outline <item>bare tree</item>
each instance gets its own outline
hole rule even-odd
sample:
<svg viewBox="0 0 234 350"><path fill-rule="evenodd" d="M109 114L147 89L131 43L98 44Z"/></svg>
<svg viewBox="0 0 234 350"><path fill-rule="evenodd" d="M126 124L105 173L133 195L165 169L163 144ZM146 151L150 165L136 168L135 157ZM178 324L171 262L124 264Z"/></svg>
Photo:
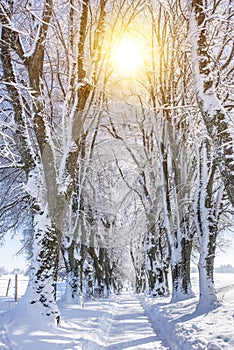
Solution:
<svg viewBox="0 0 234 350"><path fill-rule="evenodd" d="M216 306L218 302L214 284L214 262L217 243L217 239L220 229L221 217L225 210L226 203L223 184L218 177L217 168L217 161L215 158L214 152L205 131L202 135L201 140L195 143L197 158L197 168L196 189L194 197L194 221L200 247L198 269L199 267L199 279L200 297L198 306L202 309Z"/></svg>
<svg viewBox="0 0 234 350"><path fill-rule="evenodd" d="M215 154L230 202L234 205L234 180L233 176L234 168L234 159L232 123L226 107L227 106L230 111L233 106L233 98L230 93L224 94L226 101L221 99L218 90L220 82L214 75L220 68L221 76L224 69L226 71L229 79L233 79L233 55L234 51L233 38L233 29L230 21L233 16L232 6L230 1L208 2L201 0L188 1L191 50L191 59L193 67L194 82L196 91L198 104L204 120L207 129L214 146ZM216 23L215 29L211 28L215 21L214 16L215 13L219 13L223 20ZM229 91L231 86L228 88L230 81L226 80L226 86Z"/></svg>
<svg viewBox="0 0 234 350"><path fill-rule="evenodd" d="M54 16L56 9L52 1L48 0L40 6L22 2L26 7L26 19L18 14L19 7L15 2L1 1L1 57L3 77L14 112L14 118L15 128L14 137L26 176L28 192L31 198L31 211L34 222L33 256L30 281L23 301L26 305L25 309L28 313L36 304L38 308L38 315L48 316L47 320L59 323L59 312L55 302L56 283L60 250L63 230L71 197L77 188L78 160L82 150L82 139L84 132L84 124L89 107L88 102L92 101L94 89L86 74L85 65L89 5L89 1L80 2L72 1L66 14L69 26L67 39L61 35L61 23ZM64 50L63 56L66 79L57 65L58 70L53 72L54 62L53 53L49 51L50 47L48 39L54 34L60 48ZM50 95L45 96L45 91L50 92L54 98L56 89L63 105L62 114L58 115L58 109L49 107L48 100ZM105 14L104 8L107 1L100 1L101 6L99 26ZM28 35L25 39L25 32L18 30L22 23ZM100 37L103 32L97 31L96 36ZM21 81L20 70L25 80ZM57 83L51 83L56 76ZM45 81L50 72L50 80ZM58 126L58 121L62 126L62 131ZM76 17L74 10L77 6ZM95 60L93 67L98 64ZM51 26L52 20L55 25Z"/></svg>
<svg viewBox="0 0 234 350"><path fill-rule="evenodd" d="M149 63L148 76L148 85L151 107L151 120L153 127L156 147L155 151L158 155L158 164L161 187L161 196L163 211L163 225L166 233L169 249L170 262L172 277L172 299L176 300L189 297L193 295L190 278L190 260L194 233L192 207L194 171L193 159L194 159L193 149L188 141L190 137L188 118L193 101L190 82L191 71L188 57L186 51L187 28L184 5L179 1L175 3L168 1L158 4L152 4L149 10L152 26L152 57Z"/></svg>

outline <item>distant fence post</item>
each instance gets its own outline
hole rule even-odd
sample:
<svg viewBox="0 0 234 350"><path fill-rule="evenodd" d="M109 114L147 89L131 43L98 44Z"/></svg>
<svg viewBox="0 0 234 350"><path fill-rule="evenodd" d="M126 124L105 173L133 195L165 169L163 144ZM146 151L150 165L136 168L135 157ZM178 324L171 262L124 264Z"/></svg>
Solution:
<svg viewBox="0 0 234 350"><path fill-rule="evenodd" d="M11 282L11 278L9 278L6 292L6 298L8 295Z"/></svg>
<svg viewBox="0 0 234 350"><path fill-rule="evenodd" d="M15 274L15 300L17 303L18 299L18 274Z"/></svg>

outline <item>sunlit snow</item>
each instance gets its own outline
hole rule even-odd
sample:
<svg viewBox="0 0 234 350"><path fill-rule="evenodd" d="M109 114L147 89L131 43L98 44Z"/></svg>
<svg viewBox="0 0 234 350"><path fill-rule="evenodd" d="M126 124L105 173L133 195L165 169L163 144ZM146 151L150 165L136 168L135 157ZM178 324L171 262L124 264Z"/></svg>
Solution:
<svg viewBox="0 0 234 350"><path fill-rule="evenodd" d="M123 349L140 350L156 349L161 350L230 350L234 349L234 274L221 274L215 273L216 286L221 305L207 313L198 313L196 309L198 296L187 300L174 303L170 303L170 298L149 298L143 295L137 296L131 291L123 290L122 294L105 299L88 301L83 308L76 304L65 304L60 299L59 304L62 320L59 328L45 329L44 325L36 323L36 317L21 323L17 322L17 315L14 310L15 303L11 293L8 297L0 296L0 349L23 350L53 350L57 349L68 350L119 350ZM198 275L193 272L192 277L193 290L198 294ZM25 276L20 276L25 282L20 284L19 292L23 293L26 285ZM1 289L4 285L7 276L2 276L0 282ZM59 298L61 297L62 286L60 283Z"/></svg>

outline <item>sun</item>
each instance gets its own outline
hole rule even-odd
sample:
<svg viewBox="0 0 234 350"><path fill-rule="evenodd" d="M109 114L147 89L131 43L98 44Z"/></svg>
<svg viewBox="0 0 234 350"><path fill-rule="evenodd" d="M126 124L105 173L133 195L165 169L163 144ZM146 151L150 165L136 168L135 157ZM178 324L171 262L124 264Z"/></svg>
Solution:
<svg viewBox="0 0 234 350"><path fill-rule="evenodd" d="M114 70L121 75L126 76L133 75L139 73L143 68L144 61L143 58L143 54L140 46L137 41L130 37L125 36L114 45L111 55L111 60Z"/></svg>

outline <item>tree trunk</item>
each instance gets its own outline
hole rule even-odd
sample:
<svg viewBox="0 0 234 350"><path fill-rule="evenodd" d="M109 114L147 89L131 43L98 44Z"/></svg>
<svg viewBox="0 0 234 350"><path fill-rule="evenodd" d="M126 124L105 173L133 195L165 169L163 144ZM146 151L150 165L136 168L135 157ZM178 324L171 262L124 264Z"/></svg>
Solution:
<svg viewBox="0 0 234 350"><path fill-rule="evenodd" d="M199 309L214 307L217 303L217 298L215 290L213 277L216 240L218 233L218 224L220 215L222 211L223 195L223 188L222 184L217 191L218 181L215 176L216 172L216 165L214 162L211 145L206 137L197 151L198 166L197 189L195 193L194 210L194 219L199 242L200 252L199 262L198 266L199 270L199 280L200 298L198 308Z"/></svg>
<svg viewBox="0 0 234 350"><path fill-rule="evenodd" d="M156 232L152 233L152 230L155 231L155 224L153 228L151 224L151 232L148 233L146 240L146 255L145 259L146 273L149 291L150 295L155 296L163 296L168 295L169 288L168 287L167 275L165 274L164 267L165 266L164 261L165 258L164 253L166 252L162 252L162 248L160 243L161 237L156 238L156 234L157 235L161 234Z"/></svg>
<svg viewBox="0 0 234 350"><path fill-rule="evenodd" d="M62 251L65 263L67 275L66 288L64 299L66 303L74 303L74 302L82 304L83 302L83 291L84 269L84 264L86 256L87 250L86 245L77 242L73 240L66 248L66 243L63 244Z"/></svg>
<svg viewBox="0 0 234 350"><path fill-rule="evenodd" d="M191 285L190 274L190 265L192 246L192 240L187 239L183 238L179 243L178 241L178 246L176 249L172 248L171 264L172 280L172 301L183 300L194 296Z"/></svg>
<svg viewBox="0 0 234 350"><path fill-rule="evenodd" d="M168 244L168 254L170 258L170 262L172 278L172 301L182 300L194 296L191 285L190 276L190 262L193 238L193 234L189 225L189 210L187 204L181 209L179 202L184 202L187 194L182 192L183 179L176 175L178 173L177 165L174 163L176 158L174 154L178 143L171 137L171 127L167 122L166 127L171 139L170 141L173 152L171 152L171 162L163 141L161 144L160 150L161 170L161 177L163 181L162 194L164 214L164 227Z"/></svg>
<svg viewBox="0 0 234 350"><path fill-rule="evenodd" d="M140 262L139 263L138 258L139 257L135 258L132 250L130 247L130 254L132 262L134 267L135 275L135 289L136 293L141 293L145 291L146 289L146 285L145 266L145 261Z"/></svg>
<svg viewBox="0 0 234 350"><path fill-rule="evenodd" d="M216 236L214 233L210 232L208 235L207 240L203 240L203 243L200 248L200 254L198 266L199 272L199 286L200 294L199 303L197 308L202 311L207 310L218 305L218 300L214 284L213 272L214 270L215 246Z"/></svg>
<svg viewBox="0 0 234 350"><path fill-rule="evenodd" d="M145 269L144 265L139 268L135 270L136 276L136 285L135 290L136 288L136 293L143 293L146 289L146 282Z"/></svg>
<svg viewBox="0 0 234 350"><path fill-rule="evenodd" d="M35 313L37 316L37 320L43 322L43 324L48 323L55 325L59 323L60 317L56 302L56 285L58 270L58 264L60 248L61 232L51 225L51 222L46 213L44 213L35 217L37 222L35 229L35 238L33 244L33 255L29 281L25 295L19 302L24 305L24 313L20 312L24 319L30 317L35 318ZM45 316L47 317L45 321Z"/></svg>

